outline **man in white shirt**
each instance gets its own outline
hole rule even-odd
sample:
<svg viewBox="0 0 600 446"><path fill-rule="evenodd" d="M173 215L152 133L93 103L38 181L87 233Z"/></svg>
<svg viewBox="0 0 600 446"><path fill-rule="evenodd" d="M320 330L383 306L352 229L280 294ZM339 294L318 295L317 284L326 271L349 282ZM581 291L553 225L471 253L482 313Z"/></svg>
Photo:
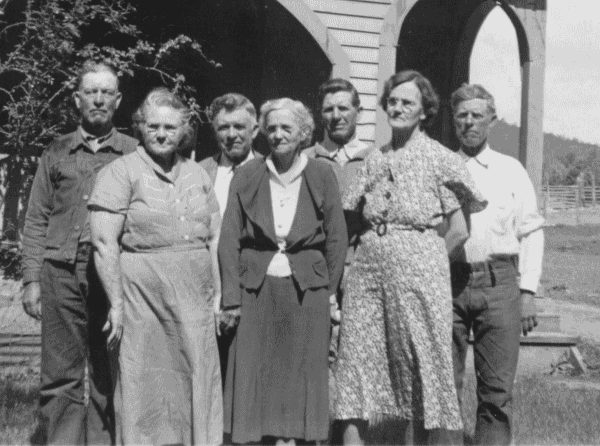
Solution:
<svg viewBox="0 0 600 446"><path fill-rule="evenodd" d="M255 107L249 99L239 93L228 93L213 100L209 109L216 141L221 152L203 160L199 163L207 172L212 179L222 218L227 202L230 186L235 170L261 154L253 152L252 145L258 133L257 113ZM222 377L225 377L229 349L233 338L233 333L222 327L225 331L221 332L218 340Z"/></svg>
<svg viewBox="0 0 600 446"><path fill-rule="evenodd" d="M213 100L209 108L215 137L221 152L203 160L199 163L207 172L212 179L219 204L222 217L226 206L230 183L236 168L240 167L257 156L251 147L258 133L257 113L255 108L248 98L238 93L228 93Z"/></svg>
<svg viewBox="0 0 600 446"><path fill-rule="evenodd" d="M537 325L534 297L540 280L544 245L543 220L538 211L536 195L528 174L518 160L493 150L488 146L488 135L496 119L494 97L479 85L464 84L450 96L455 128L460 144L460 152L477 186L490 203L484 211L471 215L469 221L470 235L460 259L451 263L453 298L453 349L456 386L461 400L469 333L473 330L478 402L474 444L510 444L512 435L512 393L518 358L521 332L525 335Z"/></svg>

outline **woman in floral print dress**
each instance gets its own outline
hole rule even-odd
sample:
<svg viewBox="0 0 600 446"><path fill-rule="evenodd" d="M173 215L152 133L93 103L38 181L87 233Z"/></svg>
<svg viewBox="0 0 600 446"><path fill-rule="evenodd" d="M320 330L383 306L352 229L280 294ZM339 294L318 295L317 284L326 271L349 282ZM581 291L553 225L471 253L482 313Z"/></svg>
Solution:
<svg viewBox="0 0 600 446"><path fill-rule="evenodd" d="M361 211L365 227L357 254L348 278L342 311L339 357L334 370L336 388L333 409L335 419L344 421L344 444L362 444L368 424L387 418L411 421L415 443L436 443L440 432L463 429L454 382L451 346L452 320L452 303L448 255L454 255L469 236L462 207L473 213L482 210L486 203L475 187L463 161L455 154L426 135L421 129L432 121L438 109L439 101L429 81L416 71L404 71L394 75L386 82L380 103L387 113L392 130L392 141L370 155L362 169L343 197L344 208Z"/></svg>

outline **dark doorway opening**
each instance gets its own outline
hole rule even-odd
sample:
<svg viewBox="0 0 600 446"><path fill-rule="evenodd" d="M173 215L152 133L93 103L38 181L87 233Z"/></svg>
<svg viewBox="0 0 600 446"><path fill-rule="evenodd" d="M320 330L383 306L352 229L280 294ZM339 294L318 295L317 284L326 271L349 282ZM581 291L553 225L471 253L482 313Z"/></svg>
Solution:
<svg viewBox="0 0 600 446"><path fill-rule="evenodd" d="M218 62L222 67L214 69L206 64L186 67L187 60L180 61L186 77L197 89L196 99L201 106L207 106L216 97L228 92L238 92L248 97L258 109L265 100L280 97L288 97L302 101L314 111L318 111L317 96L317 87L331 76L332 64L312 36L293 15L276 0L219 0L199 2L195 0L171 0L167 9L165 5L137 0L137 4L140 26L149 35L165 39L185 34L200 42L208 58ZM131 84L123 86L130 99L121 105L122 113L128 117L150 88L156 86L157 79L135 79ZM218 150L213 138L210 124L200 125L197 133L196 158L200 159L215 154ZM259 136L256 146L263 153L267 150L264 140Z"/></svg>

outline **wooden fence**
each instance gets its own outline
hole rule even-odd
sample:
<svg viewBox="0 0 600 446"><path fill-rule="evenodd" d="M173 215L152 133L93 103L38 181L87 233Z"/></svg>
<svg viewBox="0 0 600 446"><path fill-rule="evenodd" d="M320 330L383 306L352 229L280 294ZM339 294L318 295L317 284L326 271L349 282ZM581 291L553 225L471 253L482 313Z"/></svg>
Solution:
<svg viewBox="0 0 600 446"><path fill-rule="evenodd" d="M573 185L571 186L547 186L543 187L542 206L545 212L552 211L556 211L581 208L586 207L591 207L600 204L600 187L582 186Z"/></svg>

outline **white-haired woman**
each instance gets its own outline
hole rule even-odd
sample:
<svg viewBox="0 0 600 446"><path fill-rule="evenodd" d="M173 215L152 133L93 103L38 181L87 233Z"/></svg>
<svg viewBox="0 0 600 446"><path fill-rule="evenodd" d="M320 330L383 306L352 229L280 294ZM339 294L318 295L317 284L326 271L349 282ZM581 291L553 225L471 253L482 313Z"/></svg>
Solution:
<svg viewBox="0 0 600 446"><path fill-rule="evenodd" d="M224 317L234 324L240 315L227 370L225 400L225 431L235 443L260 442L267 438L278 444L293 444L297 441L322 441L328 436L328 352L330 321L330 298L334 296L342 274L347 242L346 228L335 174L328 165L307 158L301 151L310 143L314 126L311 114L302 103L285 98L265 102L261 108L259 125L268 142L271 152L268 157L251 161L238 171L232 181L219 248L219 258L222 278Z"/></svg>
<svg viewBox="0 0 600 446"><path fill-rule="evenodd" d="M197 163L180 157L176 152L189 134L189 109L174 95L164 88L151 91L136 114L142 141L136 152L118 159L100 172L90 201L92 241L96 249L94 258L99 275L111 302L111 310L106 329L110 331L109 340L114 347L120 340L118 381L115 396L117 444L220 444L222 439L222 390L212 301L220 299L216 247L220 222L219 209L209 176Z"/></svg>

